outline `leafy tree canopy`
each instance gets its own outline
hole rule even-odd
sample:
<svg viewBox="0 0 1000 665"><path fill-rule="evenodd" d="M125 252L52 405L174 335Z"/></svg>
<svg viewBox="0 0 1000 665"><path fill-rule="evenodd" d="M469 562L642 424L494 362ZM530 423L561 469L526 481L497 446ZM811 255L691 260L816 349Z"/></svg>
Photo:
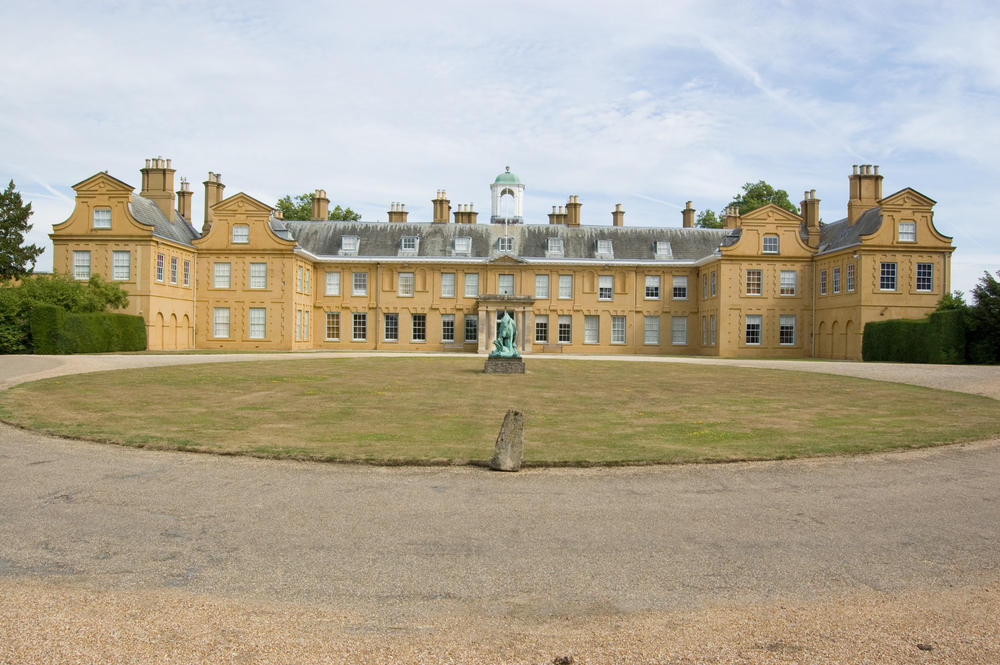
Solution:
<svg viewBox="0 0 1000 665"><path fill-rule="evenodd" d="M968 306L964 299L963 293L956 290L953 294L949 293L944 294L937 304L936 311L961 310L967 310Z"/></svg>
<svg viewBox="0 0 1000 665"><path fill-rule="evenodd" d="M699 228L709 228L718 229L723 228L723 220L718 217L712 210L704 210L696 217L695 226Z"/></svg>
<svg viewBox="0 0 1000 665"><path fill-rule="evenodd" d="M743 193L736 195L728 205L738 207L741 215L771 203L792 212L799 214L799 208L791 203L785 190L775 189L762 180L756 183L746 183L743 187Z"/></svg>
<svg viewBox="0 0 1000 665"><path fill-rule="evenodd" d="M287 195L278 200L275 207L282 212L284 219L295 221L307 221L312 219L312 204L313 194L308 193L295 196ZM338 205L328 212L328 219L336 221L357 221L361 219L361 215L348 208L345 209Z"/></svg>
<svg viewBox="0 0 1000 665"><path fill-rule="evenodd" d="M18 284L0 284L0 353L22 353L31 350L30 329L26 320L31 308L39 304L56 305L72 313L104 312L110 309L120 309L128 306L128 294L117 282L105 282L99 274L92 274L88 282L77 281L66 275L56 273L52 275L39 275L27 276Z"/></svg>
<svg viewBox="0 0 1000 665"><path fill-rule="evenodd" d="M971 337L972 347L969 352L973 362L984 363L995 363L1000 362L1000 282L992 276L989 272L985 272L983 277L972 291L973 305L971 309ZM1000 278L1000 270L996 274Z"/></svg>
<svg viewBox="0 0 1000 665"><path fill-rule="evenodd" d="M14 184L11 180L6 190L0 193L0 282L4 282L33 273L36 259L45 249L34 245L23 245L25 235L33 226L27 221L32 214L31 203L23 204L21 195L14 190Z"/></svg>

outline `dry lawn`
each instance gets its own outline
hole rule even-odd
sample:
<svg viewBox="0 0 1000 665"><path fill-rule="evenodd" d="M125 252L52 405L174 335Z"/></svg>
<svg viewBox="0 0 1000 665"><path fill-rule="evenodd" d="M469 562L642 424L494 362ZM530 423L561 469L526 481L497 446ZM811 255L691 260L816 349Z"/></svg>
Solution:
<svg viewBox="0 0 1000 665"><path fill-rule="evenodd" d="M524 376L483 375L481 358L386 357L325 359L155 368L68 376L17 386L0 395L0 419L43 431L135 446L310 459L418 463L477 461L488 459L506 409L525 411L525 464L603 464L778 459L931 445L1000 436L1000 403L988 398L905 385L810 373L682 364L558 361L530 362Z"/></svg>

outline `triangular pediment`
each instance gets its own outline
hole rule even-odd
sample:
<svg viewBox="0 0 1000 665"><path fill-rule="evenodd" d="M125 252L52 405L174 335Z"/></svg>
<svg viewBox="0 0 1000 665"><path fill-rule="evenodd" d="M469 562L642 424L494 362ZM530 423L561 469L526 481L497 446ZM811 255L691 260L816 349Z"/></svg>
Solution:
<svg viewBox="0 0 1000 665"><path fill-rule="evenodd" d="M270 214L272 207L259 201L244 193L240 192L212 206L211 209L217 213L231 212L242 213L263 213Z"/></svg>
<svg viewBox="0 0 1000 665"><path fill-rule="evenodd" d="M912 207L912 206L931 207L935 205L935 201L915 190L907 187L882 199L881 205Z"/></svg>
<svg viewBox="0 0 1000 665"><path fill-rule="evenodd" d="M111 176L105 172L100 172L72 186L73 190L79 193L96 191L101 192L117 191L128 192L132 192L134 187L118 179Z"/></svg>
<svg viewBox="0 0 1000 665"><path fill-rule="evenodd" d="M517 265L524 264L527 262L523 260L511 255L504 254L491 259L487 262L492 265Z"/></svg>
<svg viewBox="0 0 1000 665"><path fill-rule="evenodd" d="M742 222L750 221L779 222L801 224L803 220L801 216L785 209L772 203L770 203L762 207L751 211L745 214L741 213L740 218Z"/></svg>

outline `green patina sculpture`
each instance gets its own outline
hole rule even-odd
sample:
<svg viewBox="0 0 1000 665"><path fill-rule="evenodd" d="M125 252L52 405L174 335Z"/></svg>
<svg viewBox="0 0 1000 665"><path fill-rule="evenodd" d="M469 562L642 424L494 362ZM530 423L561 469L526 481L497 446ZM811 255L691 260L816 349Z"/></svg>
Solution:
<svg viewBox="0 0 1000 665"><path fill-rule="evenodd" d="M495 349L489 357L518 358L521 356L516 348L517 334L517 329L514 321L506 312L500 322L497 338L494 342Z"/></svg>

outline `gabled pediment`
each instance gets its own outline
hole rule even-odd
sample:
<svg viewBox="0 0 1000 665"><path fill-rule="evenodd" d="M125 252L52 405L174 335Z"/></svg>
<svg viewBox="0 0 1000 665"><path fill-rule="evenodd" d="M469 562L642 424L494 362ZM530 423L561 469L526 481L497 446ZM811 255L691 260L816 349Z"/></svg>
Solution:
<svg viewBox="0 0 1000 665"><path fill-rule="evenodd" d="M487 261L491 265L519 265L527 263L526 261L515 256L503 254Z"/></svg>
<svg viewBox="0 0 1000 665"><path fill-rule="evenodd" d="M935 205L935 201L915 190L907 187L895 193L881 199L881 206L926 207L931 207Z"/></svg>
<svg viewBox="0 0 1000 665"><path fill-rule="evenodd" d="M228 212L243 213L262 213L270 215L272 207L263 203L244 193L240 192L210 207L216 214Z"/></svg>
<svg viewBox="0 0 1000 665"><path fill-rule="evenodd" d="M83 181L72 186L77 193L92 192L98 192L105 193L113 191L117 191L129 193L134 191L134 187L118 179L111 176L105 172L100 172Z"/></svg>
<svg viewBox="0 0 1000 665"><path fill-rule="evenodd" d="M769 204L744 214L740 215L741 222L753 221L802 224L803 220L799 215L774 204Z"/></svg>

